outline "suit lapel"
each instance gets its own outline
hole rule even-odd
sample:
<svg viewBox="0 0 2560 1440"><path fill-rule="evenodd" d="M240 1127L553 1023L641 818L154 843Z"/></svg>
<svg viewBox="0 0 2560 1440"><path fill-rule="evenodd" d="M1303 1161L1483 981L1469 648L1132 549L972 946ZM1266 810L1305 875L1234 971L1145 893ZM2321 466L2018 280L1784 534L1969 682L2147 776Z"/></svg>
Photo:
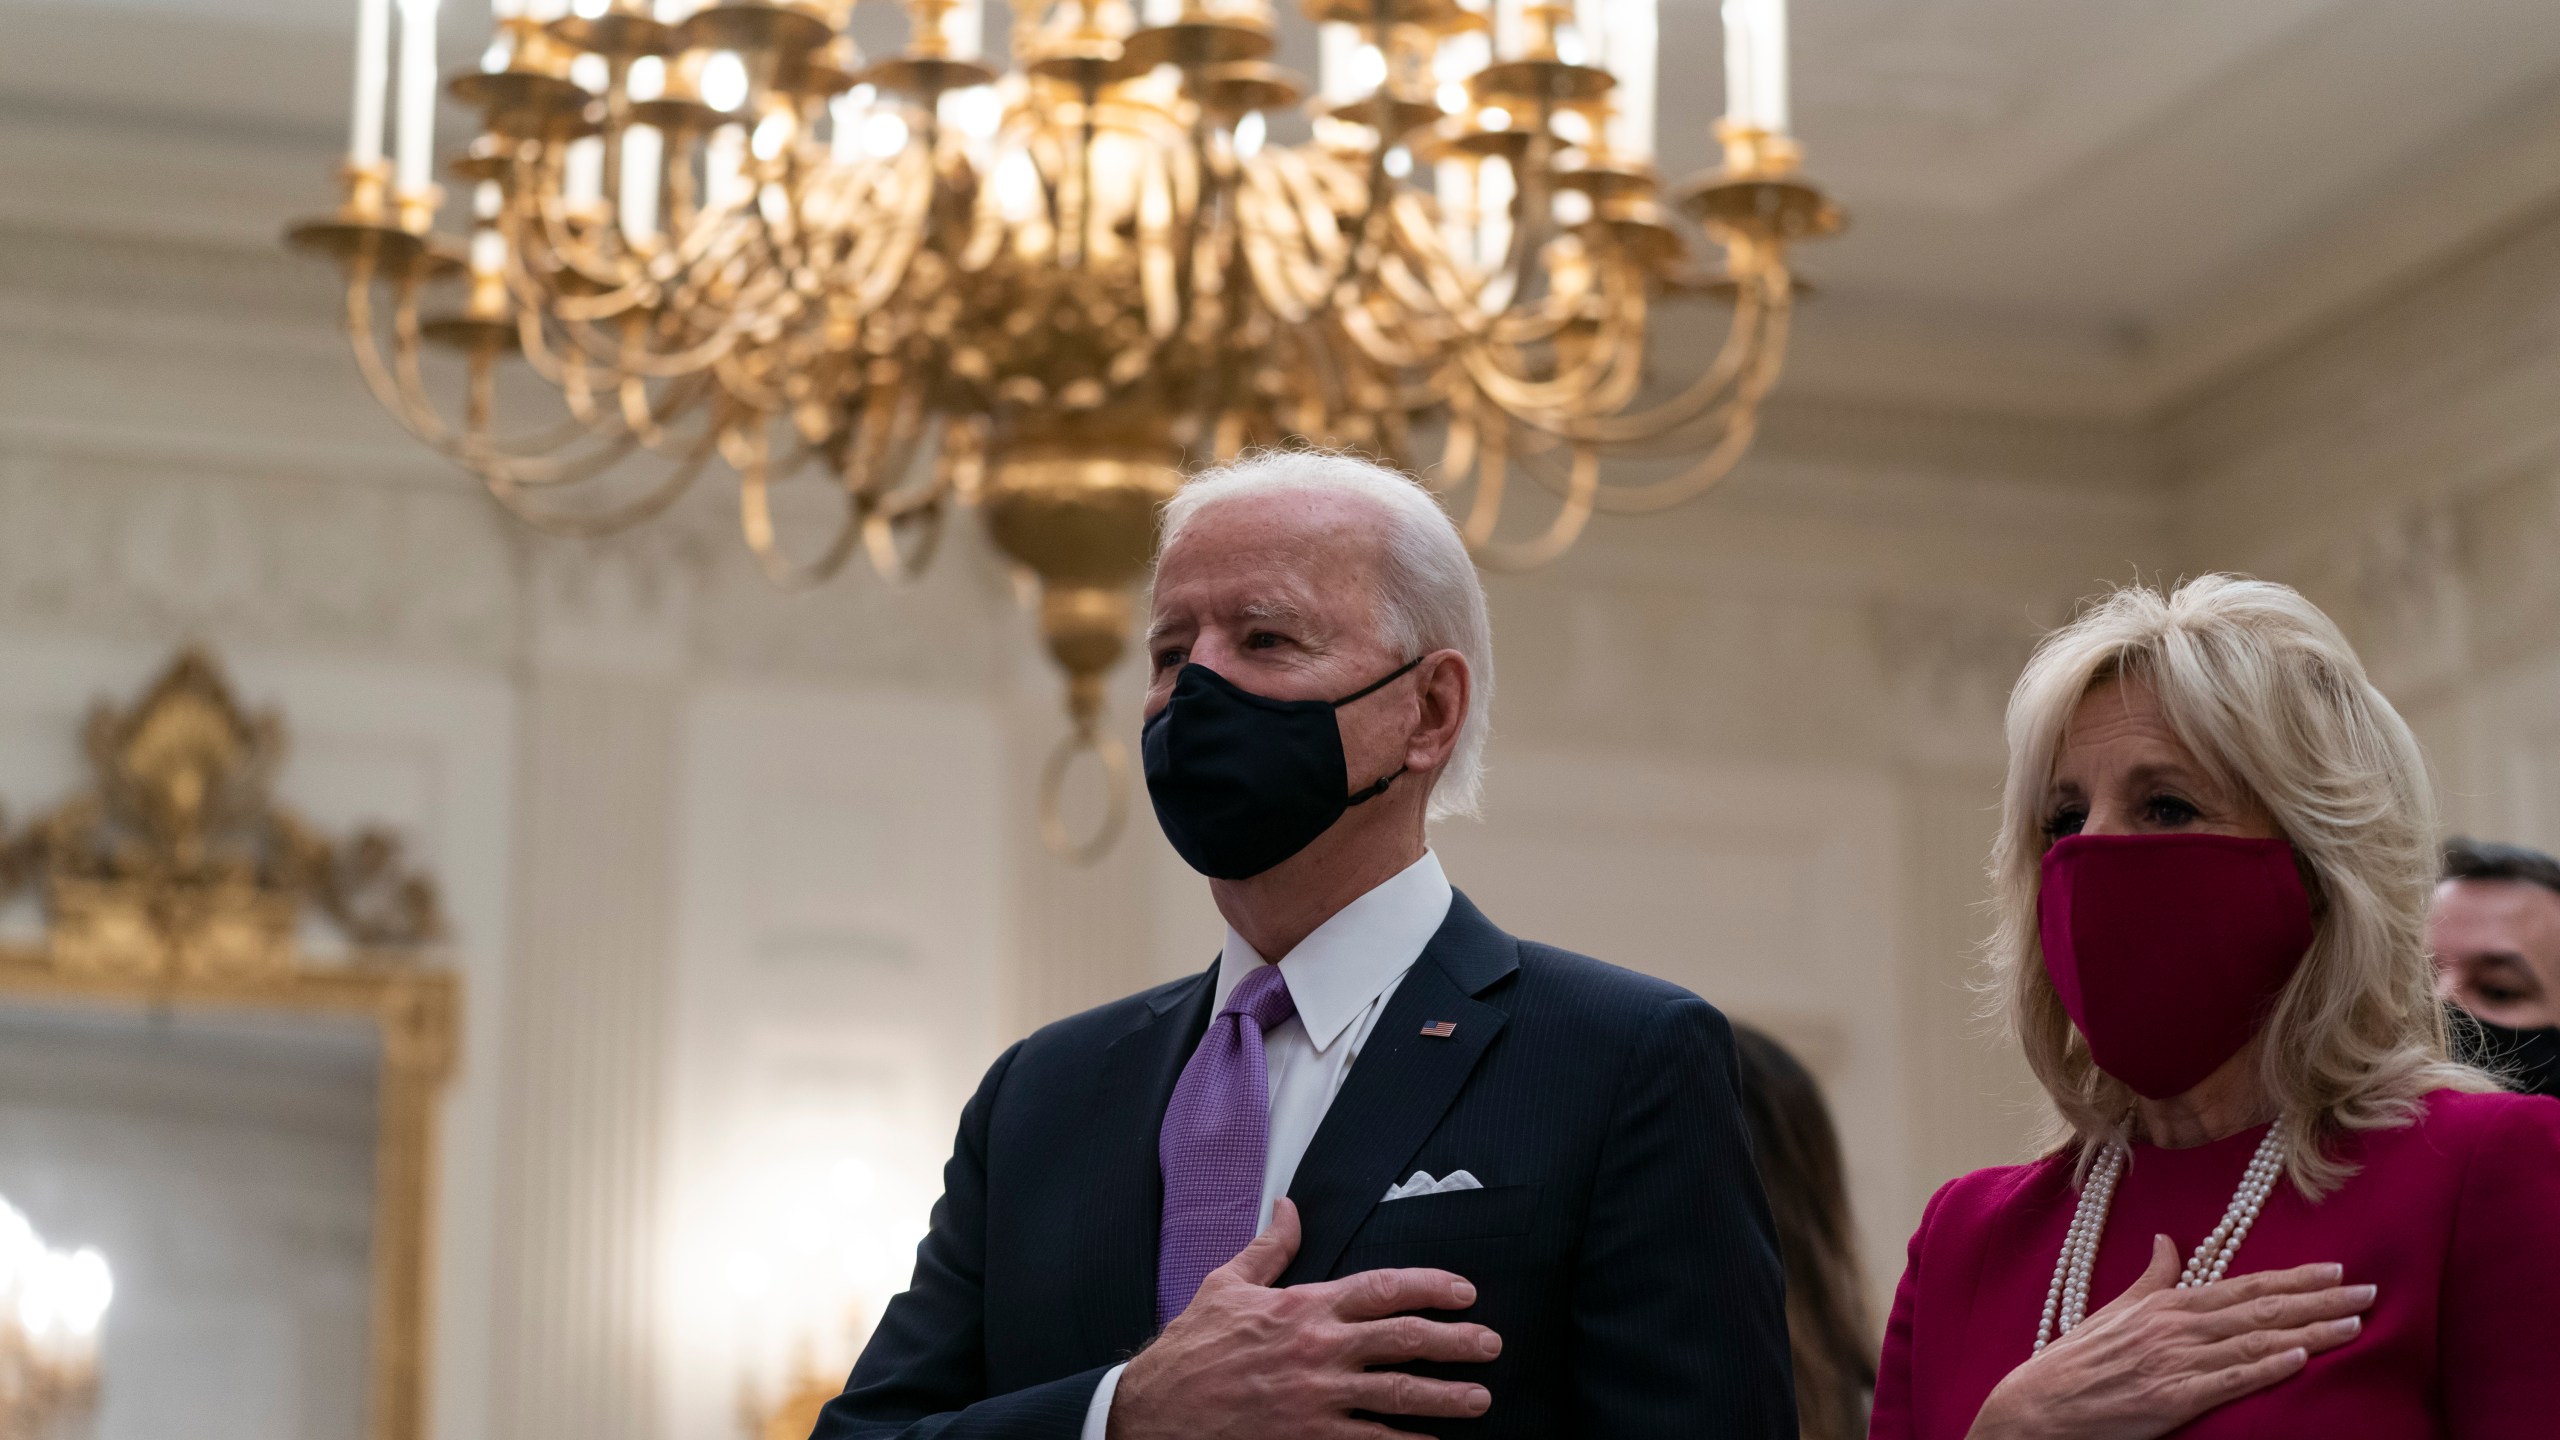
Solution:
<svg viewBox="0 0 2560 1440"><path fill-rule="evenodd" d="M1301 1215L1301 1249L1281 1283L1294 1284L1328 1276L1352 1236L1431 1134L1508 1018L1506 1011L1474 998L1517 967L1517 942L1492 925L1462 894L1454 895L1449 916L1390 999L1296 1170L1289 1192ZM1434 1022L1452 1026L1445 1036L1422 1034Z"/></svg>
<svg viewBox="0 0 2560 1440"><path fill-rule="evenodd" d="M1150 997L1148 1013L1105 1049L1090 1122L1091 1183L1086 1189L1079 1232L1087 1241L1077 1258L1087 1273L1075 1292L1083 1297L1085 1334L1100 1337L1117 1360L1154 1334L1156 1271L1162 1203L1162 1178L1157 1150L1163 1117L1179 1074L1207 1025L1215 964L1208 972Z"/></svg>

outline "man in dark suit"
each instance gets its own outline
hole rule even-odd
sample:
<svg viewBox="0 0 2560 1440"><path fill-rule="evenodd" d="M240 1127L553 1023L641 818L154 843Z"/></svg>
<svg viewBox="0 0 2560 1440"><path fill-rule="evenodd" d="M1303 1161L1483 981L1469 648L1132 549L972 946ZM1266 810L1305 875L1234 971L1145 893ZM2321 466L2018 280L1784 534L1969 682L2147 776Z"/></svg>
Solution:
<svg viewBox="0 0 2560 1440"><path fill-rule="evenodd" d="M1449 886L1425 840L1427 820L1474 809L1493 671L1484 599L1455 528L1426 493L1399 476L1342 456L1279 453L1203 475L1168 506L1152 601L1145 759L1151 799L1174 847L1209 879L1229 933L1211 970L1046 1027L999 1058L967 1108L911 1288L893 1302L815 1438L988 1436L1091 1440L1367 1436L1792 1438L1795 1433L1780 1266L1738 1107L1731 1031L1716 1010L1681 988L1507 935Z"/></svg>

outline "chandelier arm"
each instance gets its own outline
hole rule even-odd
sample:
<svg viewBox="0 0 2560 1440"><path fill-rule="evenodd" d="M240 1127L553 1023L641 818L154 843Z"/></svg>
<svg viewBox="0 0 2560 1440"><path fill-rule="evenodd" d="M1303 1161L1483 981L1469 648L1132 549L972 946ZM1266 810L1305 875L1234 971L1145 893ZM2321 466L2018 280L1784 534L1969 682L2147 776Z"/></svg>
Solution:
<svg viewBox="0 0 2560 1440"><path fill-rule="evenodd" d="M641 437L619 424L619 415L606 415L594 426L581 425L572 418L534 441L481 439L470 444L467 454L460 445L437 447L484 478L502 472L511 486L520 491L569 489L593 480L643 448ZM653 405L663 443L646 447L662 455L678 447L663 423L694 407L712 390L707 380L695 379L673 387ZM595 440L596 448L587 454L564 456L558 453L581 439ZM715 429L706 421L704 436L714 435Z"/></svg>
<svg viewBox="0 0 2560 1440"><path fill-rule="evenodd" d="M1470 552L1479 565L1498 572L1518 573L1547 565L1570 549L1591 517L1599 488L1598 475L1599 456L1588 446L1575 447L1571 485L1564 502L1543 533L1531 541L1499 542L1487 538L1470 542Z"/></svg>
<svg viewBox="0 0 2560 1440"><path fill-rule="evenodd" d="M1749 373L1735 399L1732 417L1717 444L1679 475L1642 486L1610 486L1595 497L1598 508L1619 515L1654 513L1681 505L1701 495L1732 473L1755 439L1761 401L1774 386L1783 355L1773 355ZM1772 348L1783 351L1782 338Z"/></svg>
<svg viewBox="0 0 2560 1440"><path fill-rule="evenodd" d="M1471 344L1461 353L1471 377L1495 402L1517 419L1546 428L1551 417L1565 420L1612 413L1631 402L1640 383L1645 316L1640 293L1631 300L1623 290L1608 310L1583 359L1546 380L1533 380L1501 364L1504 351L1517 355L1516 348Z"/></svg>
<svg viewBox="0 0 2560 1440"><path fill-rule="evenodd" d="M946 424L928 483L912 490L885 495L870 505L863 523L863 540L875 572L891 584L914 580L931 561L937 549L951 498L977 494L984 473L985 437L982 425L957 417ZM900 544L901 526L919 537L910 545Z"/></svg>
<svg viewBox="0 0 2560 1440"><path fill-rule="evenodd" d="M524 495L520 486L502 473L482 473L489 493L518 520L549 536L591 540L652 519L670 507L693 483L716 450L716 431L712 431L655 489L627 504L592 516L560 515L544 512Z"/></svg>
<svg viewBox="0 0 2560 1440"><path fill-rule="evenodd" d="M1475 451L1471 477L1473 485L1467 513L1460 522L1462 540L1472 556L1478 546L1489 541L1498 526L1508 484L1508 437L1506 423L1496 414L1488 425L1480 415L1473 396L1453 405L1453 412L1466 415Z"/></svg>
<svg viewBox="0 0 2560 1440"><path fill-rule="evenodd" d="M1248 167L1239 216L1253 279L1266 304L1288 324L1300 324L1322 307L1330 288L1327 279L1348 253L1329 210L1301 208L1291 190L1289 152L1264 152L1269 164Z"/></svg>
<svg viewBox="0 0 2560 1440"><path fill-rule="evenodd" d="M1038 821L1045 846L1058 858L1072 864L1089 864L1107 852L1125 825L1128 816L1130 781L1127 748L1118 738L1104 733L1090 720L1079 720L1072 732L1061 740L1044 762L1038 785ZM1064 780L1073 761L1081 755L1091 754L1102 764L1107 798L1104 816L1092 834L1080 840L1069 833L1059 812Z"/></svg>
<svg viewBox="0 0 2560 1440"><path fill-rule="evenodd" d="M378 402L418 439L450 454L451 429L431 404L422 406L401 386L383 355L373 307L377 260L369 243L348 267L345 325L359 373ZM395 304L414 305L414 283L395 289Z"/></svg>
<svg viewBox="0 0 2560 1440"><path fill-rule="evenodd" d="M1738 293L1735 314L1716 359L1677 396L1649 409L1624 415L1538 417L1568 439L1606 445L1642 441L1679 429L1715 407L1774 347L1783 354L1788 310L1783 269L1776 287L1765 293L1762 285L1745 284Z"/></svg>
<svg viewBox="0 0 2560 1440"><path fill-rule="evenodd" d="M767 580L780 590L795 591L817 585L837 574L862 538L863 505L849 490L845 496L845 512L828 544L816 559L804 565L783 552L778 542L770 506L768 465L769 446L759 423L755 428L751 456L743 465L724 435L723 448L740 474L740 521L744 539Z"/></svg>
<svg viewBox="0 0 2560 1440"><path fill-rule="evenodd" d="M575 474L553 479L543 475L543 459L595 429L573 421L532 438L506 442L463 436L447 423L426 393L416 371L417 330L414 313L415 285L407 286L401 304L410 310L407 324L395 323L396 361L385 360L372 313L373 262L365 256L351 272L347 326L358 371L375 398L418 439L457 464L484 476L501 467L512 472L510 482L522 486L556 485L589 478L631 452L629 441L608 449L601 460Z"/></svg>

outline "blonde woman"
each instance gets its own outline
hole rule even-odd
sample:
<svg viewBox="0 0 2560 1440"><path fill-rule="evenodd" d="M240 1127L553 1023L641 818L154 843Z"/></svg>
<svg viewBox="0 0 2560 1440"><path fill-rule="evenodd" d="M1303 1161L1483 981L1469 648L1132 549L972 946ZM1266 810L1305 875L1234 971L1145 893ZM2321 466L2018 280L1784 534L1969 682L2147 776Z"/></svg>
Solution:
<svg viewBox="0 0 2560 1440"><path fill-rule="evenodd" d="M2211 575L2166 592L2117 591L2044 642L2012 694L2002 830L1993 855L2000 923L1993 949L2009 1023L2060 1117L2053 1150L2042 1162L1962 1176L1934 1196L1915 1235L1888 1328L1871 1433L1877 1440L2204 1437L2512 1437L2560 1429L2560 1101L2503 1094L2480 1072L2449 1062L2422 931L2437 860L2435 818L2418 746L2330 621L2291 589Z"/></svg>

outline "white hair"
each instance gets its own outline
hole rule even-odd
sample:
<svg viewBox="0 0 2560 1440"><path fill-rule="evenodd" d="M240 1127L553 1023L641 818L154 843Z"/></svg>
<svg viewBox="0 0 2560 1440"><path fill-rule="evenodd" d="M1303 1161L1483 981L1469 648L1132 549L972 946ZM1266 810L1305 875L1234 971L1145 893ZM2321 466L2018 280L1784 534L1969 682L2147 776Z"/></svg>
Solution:
<svg viewBox="0 0 2560 1440"><path fill-rule="evenodd" d="M1377 622L1384 639L1409 658L1448 648L1464 657L1473 684L1457 741L1431 792L1430 819L1480 815L1485 741L1489 735L1494 669L1489 612L1480 581L1456 525L1424 486L1392 470L1348 454L1318 450L1265 450L1201 472L1186 483L1164 507L1158 552L1159 558L1208 506L1253 496L1298 493L1352 496L1371 502L1385 513Z"/></svg>

